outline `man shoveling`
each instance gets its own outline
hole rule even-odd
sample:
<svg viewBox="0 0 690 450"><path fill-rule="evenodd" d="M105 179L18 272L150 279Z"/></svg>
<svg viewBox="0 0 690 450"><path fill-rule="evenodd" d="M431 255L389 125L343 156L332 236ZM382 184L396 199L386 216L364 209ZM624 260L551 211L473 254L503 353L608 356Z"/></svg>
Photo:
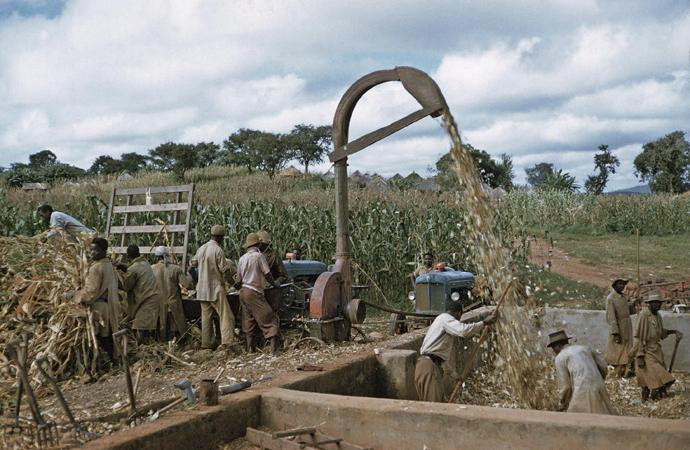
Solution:
<svg viewBox="0 0 690 450"><path fill-rule="evenodd" d="M565 331L561 330L550 334L548 346L556 353L555 364L558 378L560 409L569 412L608 414L617 414L613 408L604 384L604 379L607 374L607 366L600 355L588 347L580 345L569 345L569 339Z"/></svg>

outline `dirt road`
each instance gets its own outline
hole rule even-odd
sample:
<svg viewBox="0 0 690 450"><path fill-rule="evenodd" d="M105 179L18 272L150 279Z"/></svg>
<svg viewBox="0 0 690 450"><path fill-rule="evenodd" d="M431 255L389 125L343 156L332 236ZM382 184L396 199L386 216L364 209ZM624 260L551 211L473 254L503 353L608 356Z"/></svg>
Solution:
<svg viewBox="0 0 690 450"><path fill-rule="evenodd" d="M606 266L594 266L577 258L572 257L563 251L551 245L547 240L537 239L530 242L530 259L531 263L545 268L549 265L551 271L580 282L585 282L603 288L609 287L612 280L616 277L626 275L620 269Z"/></svg>

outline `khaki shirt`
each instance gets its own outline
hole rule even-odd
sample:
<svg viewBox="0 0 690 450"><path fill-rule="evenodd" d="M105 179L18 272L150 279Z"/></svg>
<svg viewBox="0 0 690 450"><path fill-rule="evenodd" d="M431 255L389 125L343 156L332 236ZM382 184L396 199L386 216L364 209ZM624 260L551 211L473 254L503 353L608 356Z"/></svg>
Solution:
<svg viewBox="0 0 690 450"><path fill-rule="evenodd" d="M237 268L237 277L241 282L243 288L247 288L259 293L263 293L266 279L266 275L270 273L270 268L263 254L255 247L250 247L240 259Z"/></svg>
<svg viewBox="0 0 690 450"><path fill-rule="evenodd" d="M95 317L98 324L97 331L100 336L107 337L119 330L119 323L120 317L118 291L118 279L112 264L108 258L104 258L94 261L89 267L87 273L84 287L75 293L74 301L90 306L97 317Z"/></svg>
<svg viewBox="0 0 690 450"><path fill-rule="evenodd" d="M416 280L417 277L428 273L432 271L434 269L425 266L421 266L416 269L413 273L413 278Z"/></svg>
<svg viewBox="0 0 690 450"><path fill-rule="evenodd" d="M182 270L180 266L172 263L166 264L162 262L158 262L151 267L164 305L172 305L182 301L180 285L187 289L193 289L193 281L191 277Z"/></svg>
<svg viewBox="0 0 690 450"><path fill-rule="evenodd" d="M555 357L555 365L558 377L559 391L559 399L562 406L567 405L567 412L578 412L604 414L615 414L605 387L604 378L607 373L607 366L600 355L588 347L579 345L568 345Z"/></svg>
<svg viewBox="0 0 690 450"><path fill-rule="evenodd" d="M124 277L123 286L128 295L128 301L130 309L129 317L133 319L132 328L139 330L153 330L157 329L158 312L161 301L156 282L151 266L144 256L139 256L130 264Z"/></svg>
<svg viewBox="0 0 690 450"><path fill-rule="evenodd" d="M484 327L483 322L465 324L456 319L450 313L441 313L433 322L429 328L420 349L420 355L434 355L445 361L450 359L452 350L454 345L454 337L471 337L481 332Z"/></svg>
<svg viewBox="0 0 690 450"><path fill-rule="evenodd" d="M288 280L289 276L281 258L279 258L277 253L275 249L269 247L263 254L270 268L271 275L273 276L275 280L282 284Z"/></svg>
<svg viewBox="0 0 690 450"><path fill-rule="evenodd" d="M225 301L226 297L225 284L223 275L229 268L228 260L226 260L223 250L215 240L210 240L199 248L196 253L191 262L197 265L199 273L198 280L196 287L197 295L197 299L208 301L217 301L221 299Z"/></svg>

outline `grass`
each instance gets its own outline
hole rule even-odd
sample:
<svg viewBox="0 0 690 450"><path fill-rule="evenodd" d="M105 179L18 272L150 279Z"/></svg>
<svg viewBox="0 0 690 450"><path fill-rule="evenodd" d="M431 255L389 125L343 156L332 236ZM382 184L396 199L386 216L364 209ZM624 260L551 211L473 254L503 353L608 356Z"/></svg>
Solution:
<svg viewBox="0 0 690 450"><path fill-rule="evenodd" d="M579 282L553 272L544 271L532 266L531 271L528 275L529 285L530 285L537 303L545 306L595 310L601 310L605 309L605 298L607 294L607 290L584 282Z"/></svg>
<svg viewBox="0 0 690 450"><path fill-rule="evenodd" d="M594 235L586 233L570 232L556 232L550 234L554 241L555 246L565 251L570 255L596 266L606 266L620 268L621 272L634 279L637 277L637 240L635 235L611 233ZM690 276L690 233L656 236L640 236L640 265L641 279L659 279L676 280L685 279Z"/></svg>

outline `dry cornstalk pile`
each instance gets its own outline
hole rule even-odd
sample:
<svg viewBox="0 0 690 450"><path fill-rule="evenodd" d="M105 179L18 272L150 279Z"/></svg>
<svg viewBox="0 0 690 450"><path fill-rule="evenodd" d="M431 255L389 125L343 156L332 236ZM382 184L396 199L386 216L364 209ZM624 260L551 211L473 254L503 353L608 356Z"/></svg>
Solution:
<svg viewBox="0 0 690 450"><path fill-rule="evenodd" d="M64 299L65 292L82 288L87 268L87 242L54 236L49 239L44 235L34 237L0 237L0 347L6 348L9 342L20 340L23 333L28 333L30 338L26 365L31 367L29 371L30 377L39 384L34 361L39 354L45 355L50 362L53 375L60 380L75 375L94 374L96 370L97 347L91 313L87 308ZM0 395L7 396L16 378L16 367L6 356L0 355L2 362Z"/></svg>

